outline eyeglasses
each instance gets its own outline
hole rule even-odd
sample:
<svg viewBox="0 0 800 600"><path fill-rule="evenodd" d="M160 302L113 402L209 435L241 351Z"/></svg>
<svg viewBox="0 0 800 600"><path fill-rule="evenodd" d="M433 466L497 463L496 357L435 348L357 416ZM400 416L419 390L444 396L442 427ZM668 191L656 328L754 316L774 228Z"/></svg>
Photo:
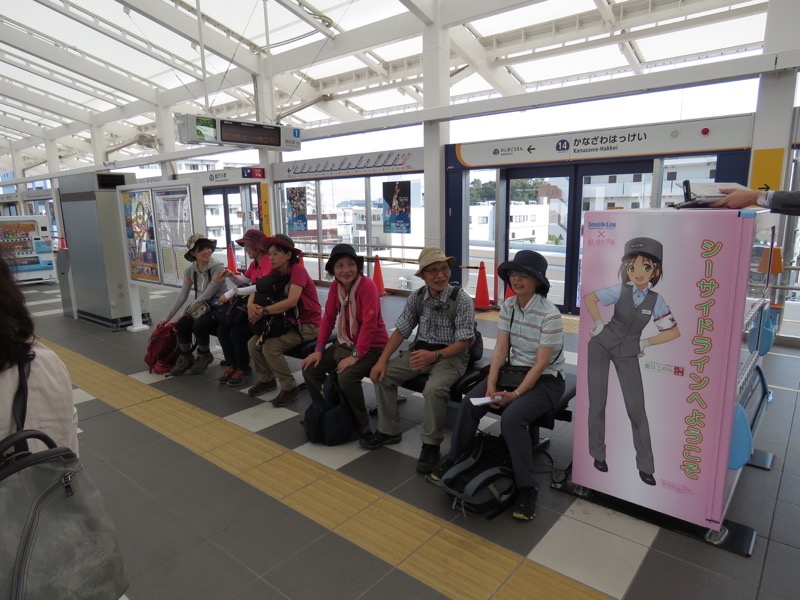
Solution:
<svg viewBox="0 0 800 600"><path fill-rule="evenodd" d="M529 279L534 277L530 274L526 272L515 271L511 271L510 273L509 271L509 278L515 277L525 279Z"/></svg>
<svg viewBox="0 0 800 600"><path fill-rule="evenodd" d="M272 258L273 257L278 257L284 255L285 253L279 251L275 252L276 251L271 251L267 253L268 256Z"/></svg>
<svg viewBox="0 0 800 600"><path fill-rule="evenodd" d="M447 273L451 271L449 265L438 267L430 267L423 270L423 274L431 275L433 276L437 275L441 273Z"/></svg>

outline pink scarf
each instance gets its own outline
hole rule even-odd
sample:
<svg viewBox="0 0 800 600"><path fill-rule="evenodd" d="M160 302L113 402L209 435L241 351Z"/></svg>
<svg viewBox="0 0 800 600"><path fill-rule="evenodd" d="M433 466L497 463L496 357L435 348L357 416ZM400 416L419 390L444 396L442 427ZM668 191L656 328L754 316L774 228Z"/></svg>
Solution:
<svg viewBox="0 0 800 600"><path fill-rule="evenodd" d="M347 289L337 281L337 285L338 299L340 304L339 317L337 320L337 339L340 345L350 347L354 347L354 341L357 337L358 327L356 317L355 294L363 275L359 275L351 286L349 290ZM349 332L345 327L345 321L349 321Z"/></svg>

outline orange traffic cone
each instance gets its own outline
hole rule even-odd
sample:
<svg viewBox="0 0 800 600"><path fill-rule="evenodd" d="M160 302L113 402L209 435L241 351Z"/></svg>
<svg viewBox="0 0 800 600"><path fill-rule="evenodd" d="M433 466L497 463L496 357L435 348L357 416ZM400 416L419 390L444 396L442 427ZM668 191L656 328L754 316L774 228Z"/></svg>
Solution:
<svg viewBox="0 0 800 600"><path fill-rule="evenodd" d="M60 249L68 249L67 246L67 241L65 236L62 236L60 239Z"/></svg>
<svg viewBox="0 0 800 600"><path fill-rule="evenodd" d="M507 285L506 285L505 292L505 298L509 298L514 296L516 295L511 286Z"/></svg>
<svg viewBox="0 0 800 600"><path fill-rule="evenodd" d="M379 256L375 255L374 260L373 280L376 285L378 293L382 296L387 295L384 284L380 262Z"/></svg>
<svg viewBox="0 0 800 600"><path fill-rule="evenodd" d="M228 248L228 253L227 260L228 264L227 267L229 271L233 274L239 274L239 273L235 257L235 253L233 243L232 241Z"/></svg>
<svg viewBox="0 0 800 600"><path fill-rule="evenodd" d="M485 263L481 260L479 267L479 271L474 304L476 309L481 310L488 310L492 309L489 299L488 287Z"/></svg>
<svg viewBox="0 0 800 600"><path fill-rule="evenodd" d="M298 255L299 260L299 264L305 268L303 255L302 250Z"/></svg>

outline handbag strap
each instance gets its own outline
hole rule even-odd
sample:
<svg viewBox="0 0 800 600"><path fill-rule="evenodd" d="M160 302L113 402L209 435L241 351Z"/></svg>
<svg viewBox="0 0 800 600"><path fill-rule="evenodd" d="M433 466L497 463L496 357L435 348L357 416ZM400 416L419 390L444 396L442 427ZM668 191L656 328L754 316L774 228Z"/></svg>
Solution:
<svg viewBox="0 0 800 600"><path fill-rule="evenodd" d="M12 412L17 432L24 430L27 413L28 379L30 372L30 361L27 360L22 362L18 363L19 382L17 390L15 394L12 406ZM17 453L30 451L24 438L15 445Z"/></svg>
<svg viewBox="0 0 800 600"><path fill-rule="evenodd" d="M194 294L195 300L197 299L198 295L198 289L197 272L195 271L193 272L194 288Z"/></svg>
<svg viewBox="0 0 800 600"><path fill-rule="evenodd" d="M510 360L511 336L512 331L511 330L513 324L515 313L515 307L512 306L512 314L509 326L509 339L507 356L506 363L507 365L511 365ZM561 355L563 351L563 344L559 351L551 361L548 366L552 366L558 359Z"/></svg>

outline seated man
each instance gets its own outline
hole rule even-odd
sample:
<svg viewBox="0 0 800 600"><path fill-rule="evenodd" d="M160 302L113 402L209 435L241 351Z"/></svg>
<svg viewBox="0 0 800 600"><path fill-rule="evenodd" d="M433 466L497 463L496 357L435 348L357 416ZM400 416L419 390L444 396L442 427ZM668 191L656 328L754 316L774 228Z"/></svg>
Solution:
<svg viewBox="0 0 800 600"><path fill-rule="evenodd" d="M425 408L421 435L423 444L416 471L427 474L434 469L440 458L439 447L442 441L450 388L464 374L468 361L468 351L473 334L474 309L472 300L462 289L457 296L455 322L451 321L447 303L452 287L449 283L450 270L455 258L446 256L439 248L427 247L422 250L419 257L419 269L415 274L424 280L426 287L422 295L421 314L417 313L418 294L410 294L385 348L369 375L376 388L379 422L378 431L360 439L361 446L371 450L386 444L397 444L402 438L397 407L397 387L420 374L429 374L423 393ZM390 357L418 324L417 336L409 349L390 362Z"/></svg>

